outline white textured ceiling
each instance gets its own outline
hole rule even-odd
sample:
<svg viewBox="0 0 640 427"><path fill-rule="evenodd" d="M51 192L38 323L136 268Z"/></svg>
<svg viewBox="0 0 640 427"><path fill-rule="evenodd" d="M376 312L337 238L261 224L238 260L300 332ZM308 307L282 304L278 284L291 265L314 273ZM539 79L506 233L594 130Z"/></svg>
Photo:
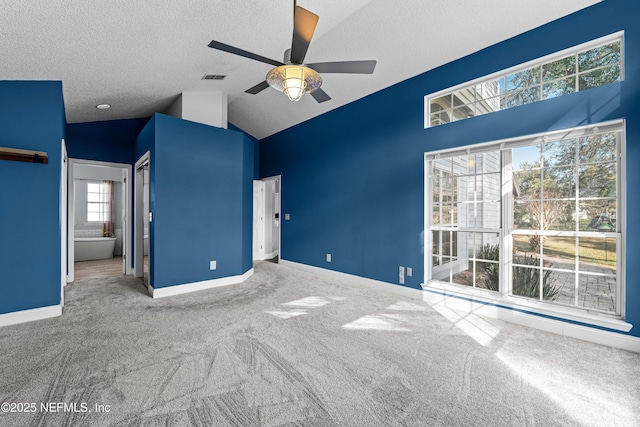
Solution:
<svg viewBox="0 0 640 427"><path fill-rule="evenodd" d="M281 93L269 88L256 95L245 94L245 90L262 81L272 66L209 48L208 44L212 39L280 61L291 43L293 19L293 0L108 0L98 1L76 0L22 1L0 0L0 80L62 80L67 118L69 123L143 117L165 111L179 93L189 90L217 90L228 94L228 120L259 139L433 68L593 4L600 0L463 0L443 1L421 0L300 0L297 4L321 16L305 61L314 62L375 59L379 62L373 75L323 74L323 88L333 99L320 105L308 96L293 104ZM226 78L220 81L202 81L203 74L224 74ZM111 110L97 110L95 106L101 103L112 104Z"/></svg>

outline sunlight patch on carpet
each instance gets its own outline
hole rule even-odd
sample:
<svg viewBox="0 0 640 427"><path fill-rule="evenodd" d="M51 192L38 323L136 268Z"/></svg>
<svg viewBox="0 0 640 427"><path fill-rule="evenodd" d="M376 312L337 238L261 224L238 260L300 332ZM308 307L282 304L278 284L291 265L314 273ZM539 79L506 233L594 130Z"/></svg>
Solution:
<svg viewBox="0 0 640 427"><path fill-rule="evenodd" d="M344 325L341 328L353 330L369 330L390 331L407 332L411 331L410 329L400 325L402 323L388 315L367 315Z"/></svg>
<svg viewBox="0 0 640 427"><path fill-rule="evenodd" d="M535 354L529 354L533 351L528 348L523 350L502 348L496 352L495 356L514 372L526 383L541 391L581 425L597 426L606 425L633 426L637 425L638 419L634 411L629 409L633 406L630 399L637 399L637 395L633 387L621 387L618 393L611 393L611 387L605 387L600 383L601 377L591 376L586 372L573 370L564 368L560 369ZM600 362L604 363L608 361L594 361L594 371Z"/></svg>
<svg viewBox="0 0 640 427"><path fill-rule="evenodd" d="M310 296L301 299L281 304L285 306L305 307L312 308L321 307L331 302L321 297L315 296Z"/></svg>
<svg viewBox="0 0 640 427"><path fill-rule="evenodd" d="M266 311L264 312L283 319L287 319L307 314L307 310L290 310L288 311Z"/></svg>
<svg viewBox="0 0 640 427"><path fill-rule="evenodd" d="M487 319L472 313L459 313L446 306L437 304L431 306L445 318L470 337L483 346L489 345L494 338L501 332L499 327L491 323Z"/></svg>

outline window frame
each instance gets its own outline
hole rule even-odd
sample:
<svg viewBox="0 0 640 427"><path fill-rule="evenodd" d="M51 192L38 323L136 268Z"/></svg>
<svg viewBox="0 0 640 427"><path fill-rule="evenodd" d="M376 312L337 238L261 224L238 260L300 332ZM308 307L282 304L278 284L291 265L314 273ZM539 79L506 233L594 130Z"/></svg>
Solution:
<svg viewBox="0 0 640 427"><path fill-rule="evenodd" d="M428 288L434 286L439 289L445 289L464 295L482 295L490 298L501 297L504 301L518 305L539 308L553 312L572 314L581 317L586 313L609 318L624 319L625 313L626 289L625 270L626 214L626 128L624 119L562 130L442 150L427 152L424 156L425 178L424 245L425 249L424 268L425 275L423 287ZM512 148L543 144L549 141L575 138L596 133L601 134L613 132L619 133L616 162L617 167L616 222L619 226L618 230L613 232L598 232L596 237L615 238L617 243L616 252L616 290L615 313L581 306L535 300L512 294L513 247L512 235L522 234L513 230L513 187L511 163ZM500 250L500 291L495 291L440 281L432 279L434 270L432 263L432 239L433 179L431 179L431 161L444 156L449 157L491 151L497 149L501 151L502 191ZM562 236L568 233L577 238L584 232L578 229L574 232L543 230L531 234L554 236ZM574 275L581 270L573 269ZM576 194L576 202L581 198ZM505 192L505 186L510 187ZM593 237L593 232L588 232Z"/></svg>
<svg viewBox="0 0 640 427"><path fill-rule="evenodd" d="M108 207L109 203L108 201L89 201L89 194L110 194L106 191L103 190L107 184L103 181L87 181L85 196L86 194L86 207L85 205L86 222L84 222L88 225L95 224L101 224L111 220L111 218L104 218L100 220L89 220L90 213L97 213L93 211L89 211L89 204L100 204L103 208L98 214L104 217L109 211ZM100 185L100 192L89 191L90 186L91 184ZM107 208L104 208L106 204Z"/></svg>
<svg viewBox="0 0 640 427"><path fill-rule="evenodd" d="M508 68L429 94L424 96L424 129L467 119L454 120L453 115L447 112L455 110L453 105L447 108L442 107L442 113L449 115L449 122L444 122L435 126L431 126L431 101L448 95L452 96L461 91L504 77L506 86L506 76L535 67L541 67L559 60L571 55L575 55L599 47L619 41L621 58L619 63L620 69L620 81L625 81L625 55L624 30L593 40ZM576 61L574 73L570 75L575 77L573 93L580 91L579 86L580 75L586 74L594 70L604 68L613 65L600 66L584 71L579 71L578 61ZM543 85L569 77L565 76L547 81L541 80L538 85L540 89L540 99L531 103L553 98L542 98ZM505 107L495 111L501 111L515 107ZM474 117L478 114L474 113L466 118ZM466 104L458 107L462 109Z"/></svg>

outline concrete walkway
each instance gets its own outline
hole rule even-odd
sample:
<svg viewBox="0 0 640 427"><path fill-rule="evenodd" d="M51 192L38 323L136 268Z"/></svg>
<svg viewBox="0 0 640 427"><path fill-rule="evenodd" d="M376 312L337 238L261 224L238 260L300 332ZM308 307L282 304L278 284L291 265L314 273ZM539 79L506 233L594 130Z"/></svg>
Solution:
<svg viewBox="0 0 640 427"><path fill-rule="evenodd" d="M582 263L579 271L606 274L611 276L593 276L585 274L580 274L577 293L578 297L577 305L580 307L591 308L609 312L615 312L616 292L617 287L615 273L612 269L595 265ZM560 291L555 302L570 305L576 305L575 274L552 271L548 279L551 284L560 287ZM574 269L576 264L557 261L550 265L551 268L565 269Z"/></svg>

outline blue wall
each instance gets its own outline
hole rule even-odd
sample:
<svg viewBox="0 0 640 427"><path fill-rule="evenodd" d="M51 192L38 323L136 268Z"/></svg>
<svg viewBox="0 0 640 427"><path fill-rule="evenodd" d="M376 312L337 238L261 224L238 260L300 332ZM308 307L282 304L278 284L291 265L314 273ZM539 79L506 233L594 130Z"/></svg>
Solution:
<svg viewBox="0 0 640 427"><path fill-rule="evenodd" d="M138 158L150 148L152 154L150 172L150 208L153 213L153 221L150 225L151 285L158 288L243 274L251 268L251 258L253 150L253 143L242 133L221 129L163 115L156 113L137 140L135 153ZM217 270L209 270L209 260L217 260Z"/></svg>
<svg viewBox="0 0 640 427"><path fill-rule="evenodd" d="M254 155L253 160L253 169L252 171L253 175L253 179L259 179L259 140L258 140L244 131L233 124L228 122L228 129L236 131L241 132L247 137L249 142L251 143Z"/></svg>
<svg viewBox="0 0 640 427"><path fill-rule="evenodd" d="M117 120L68 124L66 128L66 141L68 156L72 158L129 164L134 164L138 157L134 158L134 144L138 135L150 118L136 118L138 119Z"/></svg>
<svg viewBox="0 0 640 427"><path fill-rule="evenodd" d="M260 175L264 177L282 174L282 211L291 215L291 221L283 221L281 255L284 259L397 284L399 266L413 267L414 276L407 279L407 286L418 287L423 280L423 217L424 213L423 154L428 151L496 140L622 118L627 120L627 189L640 187L640 168L632 167L640 161L640 54L640 28L637 24L640 8L638 2L627 0L607 0L598 4L403 82L260 141ZM625 81L607 86L424 130L424 96L428 94L625 29ZM640 321L640 263L634 261L640 251L640 240L628 238L626 255L626 320L637 325ZM627 237L640 234L640 200L630 192L627 198ZM331 263L325 263L325 253L334 255ZM633 328L631 334L640 336L640 328Z"/></svg>
<svg viewBox="0 0 640 427"><path fill-rule="evenodd" d="M5 147L47 152L49 164L39 164L0 160L0 246L0 314L16 311L60 304L61 274L61 220L60 215L61 143L64 133L64 108L61 82L41 81L0 81L0 146Z"/></svg>

